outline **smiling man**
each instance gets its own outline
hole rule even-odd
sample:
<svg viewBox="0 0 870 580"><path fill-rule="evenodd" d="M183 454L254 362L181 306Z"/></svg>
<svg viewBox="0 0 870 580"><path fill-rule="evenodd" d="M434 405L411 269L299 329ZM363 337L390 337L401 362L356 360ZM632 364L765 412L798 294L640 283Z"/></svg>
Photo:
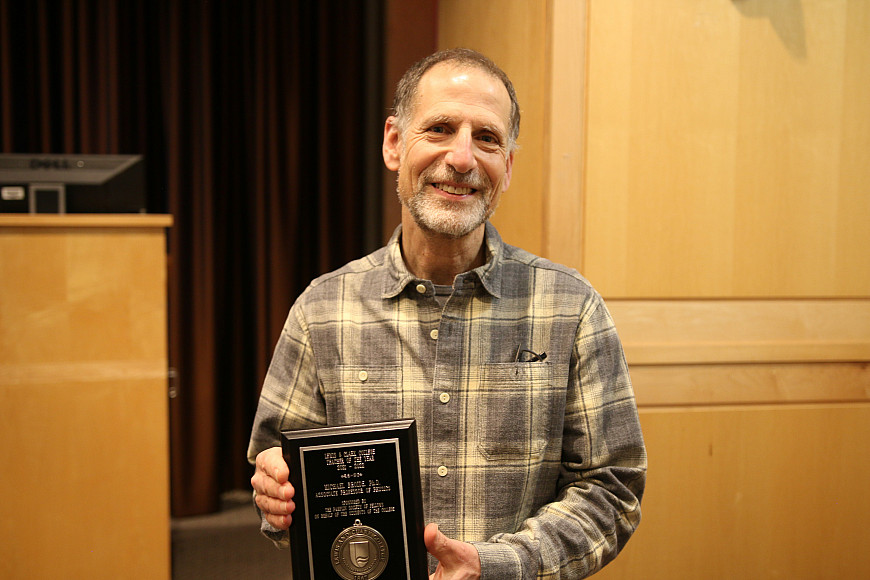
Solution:
<svg viewBox="0 0 870 580"><path fill-rule="evenodd" d="M249 447L255 501L263 517L262 531L281 545L294 515L294 493L279 445L281 430L406 418L417 419L426 528L424 537L434 578L583 578L614 559L638 525L646 472L646 455L623 351L604 302L582 275L505 243L488 220L510 184L520 117L515 91L508 77L484 55L463 48L435 53L411 67L396 87L395 114L385 122L383 155L386 166L396 172L403 219L387 246L313 282L292 307L264 384Z"/></svg>
<svg viewBox="0 0 870 580"><path fill-rule="evenodd" d="M386 119L383 153L386 167L398 173L398 194L403 207L403 228L402 243L405 259L411 271L438 284L452 284L455 275L481 265L484 258L484 224L495 210L502 194L510 183L519 113L512 87L493 73L453 61L446 61L425 68L419 65L411 69L397 90L396 115ZM403 85L415 83L413 92Z"/></svg>
<svg viewBox="0 0 870 580"><path fill-rule="evenodd" d="M434 67L419 81L410 119L401 123L394 116L387 119L384 143L384 157L387 167L399 173L399 198L413 220L402 221L436 236L445 236L454 240L463 238L479 228L493 212L501 195L509 186L513 159L512 142L509 137L510 97L504 84L495 78L441 63ZM473 241L481 243L482 236Z"/></svg>

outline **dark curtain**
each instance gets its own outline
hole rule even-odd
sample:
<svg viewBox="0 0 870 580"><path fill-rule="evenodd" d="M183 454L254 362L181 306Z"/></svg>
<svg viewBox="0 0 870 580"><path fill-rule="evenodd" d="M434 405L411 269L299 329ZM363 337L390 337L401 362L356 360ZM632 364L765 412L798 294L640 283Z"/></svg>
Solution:
<svg viewBox="0 0 870 580"><path fill-rule="evenodd" d="M172 512L178 516L216 510L222 491L248 488L251 469L246 461L246 447L260 386L290 304L312 278L370 250L380 242L380 141L382 128L380 0L357 1L291 0L70 0L66 1L0 0L0 151L8 153L144 153L148 169L150 212L172 214L176 223L169 232L170 437Z"/></svg>

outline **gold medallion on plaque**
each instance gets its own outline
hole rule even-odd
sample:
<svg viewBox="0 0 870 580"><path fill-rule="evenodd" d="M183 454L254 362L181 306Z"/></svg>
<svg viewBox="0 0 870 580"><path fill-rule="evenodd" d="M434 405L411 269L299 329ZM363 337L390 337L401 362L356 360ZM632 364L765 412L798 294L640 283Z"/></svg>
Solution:
<svg viewBox="0 0 870 580"><path fill-rule="evenodd" d="M351 527L345 529L337 536L332 545L331 556L333 566L336 572L345 580L373 580L379 577L386 567L389 555L387 544L383 536L376 529L363 525L358 518Z"/></svg>

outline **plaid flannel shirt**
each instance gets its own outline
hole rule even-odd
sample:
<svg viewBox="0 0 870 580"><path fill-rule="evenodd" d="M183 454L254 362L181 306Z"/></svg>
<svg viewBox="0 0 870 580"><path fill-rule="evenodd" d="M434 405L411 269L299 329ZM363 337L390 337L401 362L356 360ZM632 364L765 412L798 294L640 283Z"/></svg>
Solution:
<svg viewBox="0 0 870 580"><path fill-rule="evenodd" d="M405 418L417 419L425 521L437 523L446 536L474 543L481 557L482 578L582 578L596 571L618 554L638 524L646 471L646 455L623 350L601 296L577 272L503 243L494 226L486 224L487 263L455 278L454 290L442 309L430 281L415 278L405 266L400 250L400 226L386 247L313 281L292 307L279 340L261 394L248 454L251 464L259 451L280 444L280 430ZM527 363L517 353L524 350L547 354L545 359ZM264 521L262 531L277 541L287 541Z"/></svg>

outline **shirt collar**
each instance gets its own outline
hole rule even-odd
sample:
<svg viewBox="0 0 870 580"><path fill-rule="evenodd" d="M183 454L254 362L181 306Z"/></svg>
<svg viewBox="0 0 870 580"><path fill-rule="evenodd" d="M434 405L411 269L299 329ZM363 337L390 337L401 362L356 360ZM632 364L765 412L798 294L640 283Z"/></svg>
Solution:
<svg viewBox="0 0 870 580"><path fill-rule="evenodd" d="M504 245L499 233L493 225L487 221L485 225L485 242L487 249L487 258L485 264L469 272L461 274L456 278L464 281L477 279L488 293L497 298L501 298L502 268L502 263L504 252ZM421 282L407 268L401 253L401 238L402 226L398 225L386 246L386 259L387 273L384 284L383 299L393 298L399 295L408 284Z"/></svg>

